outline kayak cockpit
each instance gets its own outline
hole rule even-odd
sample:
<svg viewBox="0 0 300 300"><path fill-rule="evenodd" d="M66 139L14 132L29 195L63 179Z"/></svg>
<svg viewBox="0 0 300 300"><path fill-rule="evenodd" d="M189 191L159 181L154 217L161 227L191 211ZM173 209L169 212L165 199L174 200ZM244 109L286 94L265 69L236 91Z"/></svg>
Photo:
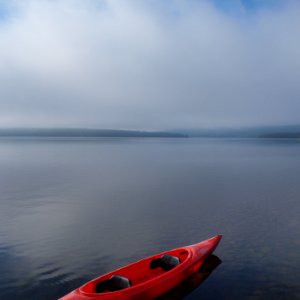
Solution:
<svg viewBox="0 0 300 300"><path fill-rule="evenodd" d="M121 290L131 287L131 281L127 278L123 276L116 275L112 275L110 279L98 282L95 286L95 292L97 293L112 292Z"/></svg>
<svg viewBox="0 0 300 300"><path fill-rule="evenodd" d="M104 293L117 291L132 287L155 278L168 272L180 265L187 259L189 252L185 249L178 249L148 258L142 260L102 276L88 283L80 288L81 292L86 293Z"/></svg>

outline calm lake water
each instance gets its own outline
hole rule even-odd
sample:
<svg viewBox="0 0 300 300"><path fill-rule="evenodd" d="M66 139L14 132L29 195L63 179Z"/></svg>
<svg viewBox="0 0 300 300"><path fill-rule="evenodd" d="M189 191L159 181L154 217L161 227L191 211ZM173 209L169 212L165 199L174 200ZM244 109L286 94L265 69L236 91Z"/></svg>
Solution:
<svg viewBox="0 0 300 300"><path fill-rule="evenodd" d="M223 239L215 253L222 261L207 280L184 299L220 300L225 299L259 299L300 299L300 142L289 140L191 139L114 139L48 140L18 139L0 139L0 299L56 299L96 276L149 255L169 249L198 242L219 233L223 233Z"/></svg>

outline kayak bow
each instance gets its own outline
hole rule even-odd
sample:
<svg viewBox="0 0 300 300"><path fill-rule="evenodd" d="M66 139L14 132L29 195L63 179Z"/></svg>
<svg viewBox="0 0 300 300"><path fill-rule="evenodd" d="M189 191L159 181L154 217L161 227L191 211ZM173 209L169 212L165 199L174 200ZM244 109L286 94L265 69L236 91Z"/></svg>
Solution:
<svg viewBox="0 0 300 300"><path fill-rule="evenodd" d="M163 252L131 264L111 272L94 279L61 298L61 300L102 300L121 299L125 300L142 299L154 299L163 295L191 276L195 272L196 272L215 249L223 236L219 235L212 238L193 245L183 247L168 251Z"/></svg>

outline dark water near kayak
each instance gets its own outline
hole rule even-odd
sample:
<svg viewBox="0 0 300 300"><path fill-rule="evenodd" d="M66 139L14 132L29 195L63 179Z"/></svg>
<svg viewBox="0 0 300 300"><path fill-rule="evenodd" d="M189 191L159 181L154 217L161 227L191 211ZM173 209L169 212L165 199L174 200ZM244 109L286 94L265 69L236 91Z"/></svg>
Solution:
<svg viewBox="0 0 300 300"><path fill-rule="evenodd" d="M0 299L56 299L92 278L115 268L163 250L198 242L219 233L225 235L215 254L223 261L206 280L185 299L252 299L300 299L300 141L286 140L156 139L44 140L2 140L0 142Z"/></svg>

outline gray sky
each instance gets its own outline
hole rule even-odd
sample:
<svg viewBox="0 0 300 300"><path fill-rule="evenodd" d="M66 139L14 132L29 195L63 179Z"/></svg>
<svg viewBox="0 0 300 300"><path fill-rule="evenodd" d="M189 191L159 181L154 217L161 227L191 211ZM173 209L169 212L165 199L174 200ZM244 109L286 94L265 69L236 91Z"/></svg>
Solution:
<svg viewBox="0 0 300 300"><path fill-rule="evenodd" d="M0 127L80 127L144 129L154 130L176 128L271 125L300 123L300 1L277 1L276 5L265 5L267 0L229 0L230 6L224 8L218 1L184 0L108 0L0 0Z"/></svg>

